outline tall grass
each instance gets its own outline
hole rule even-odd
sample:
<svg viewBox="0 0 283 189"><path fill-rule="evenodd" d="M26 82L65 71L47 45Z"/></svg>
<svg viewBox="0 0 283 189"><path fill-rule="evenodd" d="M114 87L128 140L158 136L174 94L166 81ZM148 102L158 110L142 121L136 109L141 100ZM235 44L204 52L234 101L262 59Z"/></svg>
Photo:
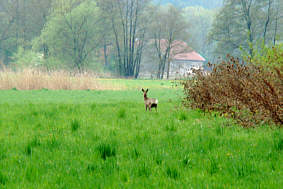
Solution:
<svg viewBox="0 0 283 189"><path fill-rule="evenodd" d="M152 96L158 97L160 101L159 112L145 112L142 93L138 90L118 91L19 91L9 90L0 92L0 188L79 188L203 188L282 188L283 182L283 130L279 128L261 127L250 129L238 127L230 120L215 116L206 116L200 111L181 109L177 108L176 91L168 90L152 90Z"/></svg>
<svg viewBox="0 0 283 189"><path fill-rule="evenodd" d="M16 89L21 90L36 90L40 89L61 90L85 90L89 89L98 90L115 90L120 89L119 86L108 85L100 82L96 79L98 78L96 74L88 72L81 73L75 72L70 72L63 70L48 72L50 71L45 71L34 69L27 68L19 71L13 71L9 69L3 69L0 73L0 90Z"/></svg>

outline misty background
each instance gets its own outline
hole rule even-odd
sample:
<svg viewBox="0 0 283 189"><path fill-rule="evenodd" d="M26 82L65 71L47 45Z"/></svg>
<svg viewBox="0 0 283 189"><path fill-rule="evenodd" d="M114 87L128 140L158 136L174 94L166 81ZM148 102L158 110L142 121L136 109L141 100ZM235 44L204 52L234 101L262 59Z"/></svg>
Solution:
<svg viewBox="0 0 283 189"><path fill-rule="evenodd" d="M187 43L191 49L199 53L208 61L214 62L219 58L225 58L227 54L241 58L245 56L252 57L264 48L282 44L283 30L283 2L279 0L28 0L0 0L0 61L1 69L7 68L15 70L30 68L49 70L74 70L82 72L88 70L98 73L110 73L118 77L138 78L143 60L152 58L151 64L156 67L158 75L155 77L162 79L160 72L164 72L165 64L170 64L171 50L175 41L182 41ZM162 49L160 45L162 40L167 41ZM144 52L151 48L150 56Z"/></svg>

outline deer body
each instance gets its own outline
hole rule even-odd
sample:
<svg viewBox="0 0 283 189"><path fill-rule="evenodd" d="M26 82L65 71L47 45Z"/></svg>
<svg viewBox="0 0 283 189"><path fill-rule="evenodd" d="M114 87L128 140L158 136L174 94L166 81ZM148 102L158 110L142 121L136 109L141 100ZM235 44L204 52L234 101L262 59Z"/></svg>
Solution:
<svg viewBox="0 0 283 189"><path fill-rule="evenodd" d="M151 108L155 108L157 112L157 110L158 100L154 98L148 98L147 95L148 89L146 90L142 89L142 91L144 94L144 100L146 112L148 108L150 112L151 110Z"/></svg>

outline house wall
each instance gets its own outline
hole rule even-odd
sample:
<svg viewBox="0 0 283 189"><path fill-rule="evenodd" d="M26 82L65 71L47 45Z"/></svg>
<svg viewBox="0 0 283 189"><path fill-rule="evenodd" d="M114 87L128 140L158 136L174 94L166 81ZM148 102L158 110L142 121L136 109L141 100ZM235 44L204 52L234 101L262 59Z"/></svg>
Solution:
<svg viewBox="0 0 283 189"><path fill-rule="evenodd" d="M154 47L149 45L145 47L140 69L139 78L150 79L155 79L157 76L158 64L159 60L157 56L156 58L156 53ZM203 67L203 62L199 61L190 61L186 60L182 61L178 60L175 60L170 63L170 79L173 79L187 77L188 73L191 73L191 69L193 68L198 69L202 69ZM167 76L167 65L166 65L164 78L168 77Z"/></svg>
<svg viewBox="0 0 283 189"><path fill-rule="evenodd" d="M192 69L203 69L203 62L195 61L174 61L170 63L170 66L169 79L177 79L187 77L191 74L192 74ZM149 79L153 79L156 78L157 66L157 59L153 64L152 62L148 60L149 61L145 61L141 64L140 75L139 73L139 78ZM164 78L168 77L167 76L167 64L165 68L165 73Z"/></svg>
<svg viewBox="0 0 283 189"><path fill-rule="evenodd" d="M175 79L187 77L191 74L192 74L192 69L203 69L203 62L197 61L172 61L170 65L170 75L169 73L170 79Z"/></svg>

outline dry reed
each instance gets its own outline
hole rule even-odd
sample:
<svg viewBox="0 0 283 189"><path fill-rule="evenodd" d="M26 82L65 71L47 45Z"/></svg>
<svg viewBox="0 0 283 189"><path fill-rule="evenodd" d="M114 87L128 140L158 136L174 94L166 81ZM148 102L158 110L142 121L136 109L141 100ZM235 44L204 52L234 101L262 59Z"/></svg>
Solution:
<svg viewBox="0 0 283 189"><path fill-rule="evenodd" d="M41 89L58 90L88 90L86 89L95 90L118 90L121 88L118 86L108 85L102 84L104 83L99 82L97 75L93 73L88 72L80 73L64 71L64 70L50 72L33 69L24 69L20 71L13 71L9 69L3 69L0 73L0 90L7 90L15 88L18 90L37 90Z"/></svg>

